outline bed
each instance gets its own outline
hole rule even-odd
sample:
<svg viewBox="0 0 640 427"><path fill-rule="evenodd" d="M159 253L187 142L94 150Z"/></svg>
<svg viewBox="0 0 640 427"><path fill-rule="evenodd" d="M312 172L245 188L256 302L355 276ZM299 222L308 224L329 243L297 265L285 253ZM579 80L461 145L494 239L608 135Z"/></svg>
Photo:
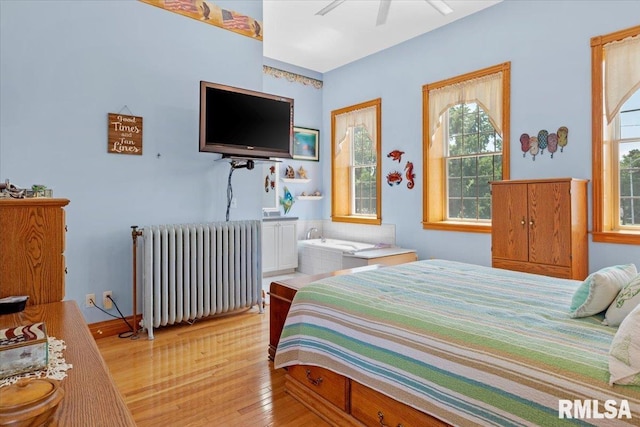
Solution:
<svg viewBox="0 0 640 427"><path fill-rule="evenodd" d="M567 423L607 425L640 425L640 386L609 385L608 353L617 329L601 325L602 317L569 318L568 310L573 294L581 282L442 260L427 260L352 274L327 277L300 288L294 297L275 352L274 367L289 369L287 391L333 424L374 425L463 425L563 425ZM575 401L584 406L581 413L563 410L561 419L559 406ZM418 416L409 422L404 416L415 409ZM312 392L323 383L326 392ZM378 403L387 410L375 409Z"/></svg>

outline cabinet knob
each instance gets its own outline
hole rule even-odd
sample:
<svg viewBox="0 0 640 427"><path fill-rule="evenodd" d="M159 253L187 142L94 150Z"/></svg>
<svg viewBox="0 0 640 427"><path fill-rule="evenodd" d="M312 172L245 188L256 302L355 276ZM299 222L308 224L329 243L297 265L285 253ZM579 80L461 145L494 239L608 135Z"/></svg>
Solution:
<svg viewBox="0 0 640 427"><path fill-rule="evenodd" d="M534 221L532 220L530 220L529 224L532 228L534 225Z"/></svg>
<svg viewBox="0 0 640 427"><path fill-rule="evenodd" d="M523 227L526 223L524 216L521 221L521 225L523 225Z"/></svg>

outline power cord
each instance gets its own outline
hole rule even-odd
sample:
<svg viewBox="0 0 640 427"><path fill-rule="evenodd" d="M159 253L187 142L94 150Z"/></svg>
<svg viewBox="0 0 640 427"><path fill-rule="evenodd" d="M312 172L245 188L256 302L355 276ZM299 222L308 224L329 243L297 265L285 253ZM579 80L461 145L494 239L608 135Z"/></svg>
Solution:
<svg viewBox="0 0 640 427"><path fill-rule="evenodd" d="M125 338L138 339L137 333L134 333L133 328L126 319L120 310L116 303L110 295L105 296L109 298L120 315L121 316L117 316L110 313L96 305L95 301L92 298L90 301L92 306L98 309L104 313L114 318L122 319L129 328L129 332L123 332L117 335L121 338Z"/></svg>

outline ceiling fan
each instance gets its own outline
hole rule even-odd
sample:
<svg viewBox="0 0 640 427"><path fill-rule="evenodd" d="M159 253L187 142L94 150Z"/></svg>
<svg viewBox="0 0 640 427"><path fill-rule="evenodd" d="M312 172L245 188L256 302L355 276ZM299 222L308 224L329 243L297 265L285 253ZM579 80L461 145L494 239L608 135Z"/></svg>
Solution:
<svg viewBox="0 0 640 427"><path fill-rule="evenodd" d="M388 16L391 0L379 0L379 7L376 22L376 26L385 24ZM443 0L424 0L428 3L440 13L443 15L447 15L453 12L453 9ZM335 0L315 14L323 16L331 11L346 1L347 0Z"/></svg>

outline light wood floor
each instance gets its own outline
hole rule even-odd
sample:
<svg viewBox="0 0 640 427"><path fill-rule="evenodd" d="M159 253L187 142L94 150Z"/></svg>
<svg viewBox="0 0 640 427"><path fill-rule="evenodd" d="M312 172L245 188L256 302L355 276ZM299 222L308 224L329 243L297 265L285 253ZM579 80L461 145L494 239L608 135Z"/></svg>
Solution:
<svg viewBox="0 0 640 427"><path fill-rule="evenodd" d="M154 330L155 339L150 341L143 332L137 340L123 339L116 336L98 339L97 344L138 426L276 426L280 427L317 426L327 427L327 424L284 391L284 370L274 370L267 356L269 333L268 305L264 314L258 314L256 307L246 312L204 321L199 321L192 325L181 325Z"/></svg>

